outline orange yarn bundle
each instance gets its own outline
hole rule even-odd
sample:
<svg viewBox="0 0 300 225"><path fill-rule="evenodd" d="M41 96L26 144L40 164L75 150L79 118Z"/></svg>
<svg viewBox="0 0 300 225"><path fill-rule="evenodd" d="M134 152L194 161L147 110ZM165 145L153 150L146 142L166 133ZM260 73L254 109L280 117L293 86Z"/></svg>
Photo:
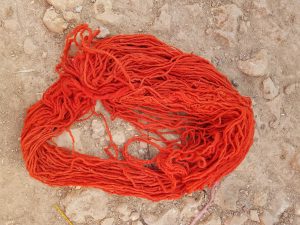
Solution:
<svg viewBox="0 0 300 225"><path fill-rule="evenodd" d="M160 41L151 35L139 34L114 36L99 40L95 38L99 31L93 31L86 25L79 25L67 36L66 43L61 60L56 69L60 77L52 86L48 88L41 99L28 109L21 138L21 145L26 166L31 176L47 184L57 186L78 185L99 188L111 193L142 197L156 201L164 199L176 199L183 195L212 185L236 168L245 157L253 141L254 122L250 98L242 96L232 87L231 83L206 60L193 54L185 53ZM106 126L106 131L110 138L110 143L105 149L108 159L82 154L73 149L67 149L56 145L50 140L70 128L73 123L86 119L87 114L101 116ZM118 117L130 122L140 134L129 139L122 147L118 147L113 141L104 116L95 112L94 108L97 100L101 101L105 108L110 114L112 119ZM145 142L156 148L159 152L154 158L147 160L139 159L128 153L128 146L137 141ZM75 44L78 49L74 56L69 54L70 46ZM172 134L178 137L175 141L166 139L164 134Z"/></svg>

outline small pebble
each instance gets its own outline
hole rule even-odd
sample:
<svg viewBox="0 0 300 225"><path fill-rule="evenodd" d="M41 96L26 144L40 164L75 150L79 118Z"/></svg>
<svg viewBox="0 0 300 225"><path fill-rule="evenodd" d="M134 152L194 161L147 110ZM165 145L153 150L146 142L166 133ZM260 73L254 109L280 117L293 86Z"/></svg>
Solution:
<svg viewBox="0 0 300 225"><path fill-rule="evenodd" d="M274 83L270 77L269 77L263 81L263 92L264 98L269 100L273 99L279 94L279 90L277 86Z"/></svg>
<svg viewBox="0 0 300 225"><path fill-rule="evenodd" d="M294 83L292 84L291 84L286 87L285 88L284 90L285 94L289 95L296 91L297 87L299 86L298 83Z"/></svg>
<svg viewBox="0 0 300 225"><path fill-rule="evenodd" d="M99 39L107 37L110 33L109 29L107 27L103 26L101 26L100 28L99 26L100 33L95 37L98 38L99 38Z"/></svg>
<svg viewBox="0 0 300 225"><path fill-rule="evenodd" d="M237 81L235 80L231 80L232 85L237 88L238 86L239 88L239 85Z"/></svg>
<svg viewBox="0 0 300 225"><path fill-rule="evenodd" d="M121 220L126 221L128 221L130 219L130 215L132 214L130 209L127 204L123 203L124 204L120 204L117 208L117 210L120 214L120 216Z"/></svg>
<svg viewBox="0 0 300 225"><path fill-rule="evenodd" d="M139 213L135 211L136 212L132 212L130 216L130 219L133 221L135 221L139 219L140 215Z"/></svg>
<svg viewBox="0 0 300 225"><path fill-rule="evenodd" d="M251 220L256 222L260 222L259 215L258 216L258 211L256 210L250 210L250 218Z"/></svg>
<svg viewBox="0 0 300 225"><path fill-rule="evenodd" d="M116 132L112 132L112 136L113 140L117 145L121 145L125 143L126 140L125 135L123 131L114 131Z"/></svg>
<svg viewBox="0 0 300 225"><path fill-rule="evenodd" d="M244 73L249 76L253 76L256 77L265 75L267 70L268 64L268 54L266 50L262 50L258 52L257 52L253 57L247 60L243 61L242 60L238 62L238 68Z"/></svg>
<svg viewBox="0 0 300 225"><path fill-rule="evenodd" d="M114 218L108 218L104 219L101 223L101 225L113 225L114 223Z"/></svg>
<svg viewBox="0 0 300 225"><path fill-rule="evenodd" d="M31 38L27 37L24 42L23 46L24 50L25 53L29 55L34 54L37 49L37 47L33 42Z"/></svg>
<svg viewBox="0 0 300 225"><path fill-rule="evenodd" d="M44 59L47 58L48 53L47 52L43 52L42 55L43 60Z"/></svg>
<svg viewBox="0 0 300 225"><path fill-rule="evenodd" d="M43 22L48 29L50 31L56 33L63 33L64 30L67 29L68 25L68 23L63 19L61 15L57 13L53 7L49 8L48 8L45 13L43 18Z"/></svg>
<svg viewBox="0 0 300 225"><path fill-rule="evenodd" d="M81 12L83 8L84 7L80 5L80 6L75 7L75 10L73 10L77 13L81 13Z"/></svg>

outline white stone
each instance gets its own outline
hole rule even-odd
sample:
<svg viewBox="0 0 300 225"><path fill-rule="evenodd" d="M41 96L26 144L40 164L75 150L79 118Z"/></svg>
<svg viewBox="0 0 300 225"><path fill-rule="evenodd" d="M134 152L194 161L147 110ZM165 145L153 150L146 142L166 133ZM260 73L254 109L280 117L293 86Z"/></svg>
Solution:
<svg viewBox="0 0 300 225"><path fill-rule="evenodd" d="M113 225L114 223L114 218L108 218L104 219L101 223L101 225Z"/></svg>
<svg viewBox="0 0 300 225"><path fill-rule="evenodd" d="M247 60L238 62L238 67L241 71L247 75L252 76L261 76L265 75L267 70L268 64L268 54L266 50L261 50L255 54L254 55L253 57Z"/></svg>
<svg viewBox="0 0 300 225"><path fill-rule="evenodd" d="M81 13L81 12L83 8L83 6L79 5L80 6L76 6L74 11L77 13Z"/></svg>
<svg viewBox="0 0 300 225"><path fill-rule="evenodd" d="M45 13L43 19L43 21L46 27L47 27L49 31L56 33L61 33L68 27L68 23L63 19L61 15L56 12L53 8L48 8Z"/></svg>
<svg viewBox="0 0 300 225"><path fill-rule="evenodd" d="M270 100L275 98L279 93L279 89L274 83L270 77L269 77L263 81L263 94L264 98Z"/></svg>
<svg viewBox="0 0 300 225"><path fill-rule="evenodd" d="M110 36L110 32L108 28L104 26L100 26L99 28L100 32L96 37L97 38L104 38L108 36L109 34Z"/></svg>
<svg viewBox="0 0 300 225"><path fill-rule="evenodd" d="M298 89L300 85L298 84L300 83L294 83L292 84L291 84L286 87L285 86L284 92L285 90L285 94L289 95L293 93L297 90L297 87Z"/></svg>
<svg viewBox="0 0 300 225"><path fill-rule="evenodd" d="M72 139L69 133L70 132L65 131L58 136L53 138L53 140L57 145L58 147L62 147L67 148L71 150L72 148ZM74 130L73 128L70 130L74 138L74 145L75 149L82 149L81 138L81 132L80 130L75 128Z"/></svg>
<svg viewBox="0 0 300 225"><path fill-rule="evenodd" d="M77 223L86 223L86 217L91 217L95 220L102 220L106 215L108 211L107 203L109 199L106 193L98 189L88 189L83 191L78 191L69 193L62 201L62 203L65 207L65 212L67 216Z"/></svg>
<svg viewBox="0 0 300 225"><path fill-rule="evenodd" d="M117 208L117 210L120 214L120 219L124 221L128 221L130 218L131 212L132 212L130 208L129 208L127 204L123 203L124 204L120 204Z"/></svg>
<svg viewBox="0 0 300 225"><path fill-rule="evenodd" d="M113 6L111 0L97 0L94 4L94 8L95 18L100 21L106 24L115 24L119 22L122 18L123 17L117 14L112 11Z"/></svg>
<svg viewBox="0 0 300 225"><path fill-rule="evenodd" d="M136 212L132 212L130 216L130 219L133 221L135 221L139 219L140 215L139 213L135 211Z"/></svg>
<svg viewBox="0 0 300 225"><path fill-rule="evenodd" d="M260 222L259 215L257 210L250 210L250 218L251 220L256 222Z"/></svg>
<svg viewBox="0 0 300 225"><path fill-rule="evenodd" d="M224 223L226 225L243 225L248 219L249 218L245 215L244 214L240 215L235 215Z"/></svg>
<svg viewBox="0 0 300 225"><path fill-rule="evenodd" d="M92 137L95 139L102 137L105 133L105 129L104 125L101 120L95 119L93 120L92 121L91 127L92 129Z"/></svg>
<svg viewBox="0 0 300 225"><path fill-rule="evenodd" d="M47 0L48 3L53 6L57 9L64 11L65 10L70 10L82 4L83 2L83 0Z"/></svg>
<svg viewBox="0 0 300 225"><path fill-rule="evenodd" d="M123 131L117 130L119 131L112 131L112 136L113 140L117 145L121 145L125 143L126 140L125 135Z"/></svg>
<svg viewBox="0 0 300 225"><path fill-rule="evenodd" d="M37 46L36 46L31 38L27 37L25 40L23 45L24 51L26 54L30 55L35 53L37 49Z"/></svg>

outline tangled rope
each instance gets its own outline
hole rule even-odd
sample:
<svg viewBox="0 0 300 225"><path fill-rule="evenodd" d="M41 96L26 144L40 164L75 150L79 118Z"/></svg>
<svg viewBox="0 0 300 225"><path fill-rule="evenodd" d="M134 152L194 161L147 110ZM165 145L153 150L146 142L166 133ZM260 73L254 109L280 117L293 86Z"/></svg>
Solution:
<svg viewBox="0 0 300 225"><path fill-rule="evenodd" d="M48 88L41 99L28 109L21 138L21 145L26 166L31 176L49 185L60 186L74 185L100 188L111 193L142 197L156 201L164 199L175 199L184 195L214 184L237 167L245 157L253 141L254 122L250 98L242 96L232 87L231 83L206 60L193 54L185 53L160 41L153 36L144 34L122 35L105 38L100 40L95 38L99 31L93 31L86 25L79 25L67 36L66 43L60 62L56 69L60 77L52 86ZM70 126L76 122L87 119L87 115L98 115L104 122L106 131L111 141L105 149L108 159L82 154L73 149L60 148L51 140L65 131L70 131ZM94 110L97 99L101 102L113 119L118 117L131 123L139 133L128 140L123 146L119 147L114 143L105 117ZM145 160L134 157L127 150L133 142L144 142L156 148L159 152L154 158ZM74 45L77 49L74 55L70 55L70 48ZM165 137L166 134L176 135L176 139L170 140Z"/></svg>

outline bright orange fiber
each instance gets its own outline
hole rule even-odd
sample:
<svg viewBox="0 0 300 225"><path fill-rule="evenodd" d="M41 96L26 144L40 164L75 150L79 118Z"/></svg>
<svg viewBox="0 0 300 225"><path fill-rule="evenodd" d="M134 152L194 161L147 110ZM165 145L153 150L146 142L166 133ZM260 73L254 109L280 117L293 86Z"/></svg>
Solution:
<svg viewBox="0 0 300 225"><path fill-rule="evenodd" d="M120 35L99 39L94 38L100 31L93 31L86 25L79 25L67 36L66 43L60 62L56 68L59 78L54 84L47 89L42 98L28 109L21 138L21 145L26 166L31 176L49 185L58 186L83 186L99 188L111 193L141 197L155 201L178 198L185 194L211 186L236 168L245 157L253 141L254 121L250 98L241 96L224 75L217 71L215 67L203 58L177 49L162 42L153 36L144 34ZM110 158L104 159L79 153L74 149L59 148L51 139L70 129L73 123L86 119L86 115L97 115L106 123L106 131L110 138L110 144L104 150ZM118 147L113 141L104 116L95 112L96 100L100 100L113 119L118 117L129 122L139 131L139 135L131 138L122 147ZM159 152L154 158L147 160L138 159L128 153L128 145L138 141L143 141L157 148ZM167 133L179 136L176 140L168 140L163 136ZM69 54L70 46L75 44L77 51L74 55Z"/></svg>

